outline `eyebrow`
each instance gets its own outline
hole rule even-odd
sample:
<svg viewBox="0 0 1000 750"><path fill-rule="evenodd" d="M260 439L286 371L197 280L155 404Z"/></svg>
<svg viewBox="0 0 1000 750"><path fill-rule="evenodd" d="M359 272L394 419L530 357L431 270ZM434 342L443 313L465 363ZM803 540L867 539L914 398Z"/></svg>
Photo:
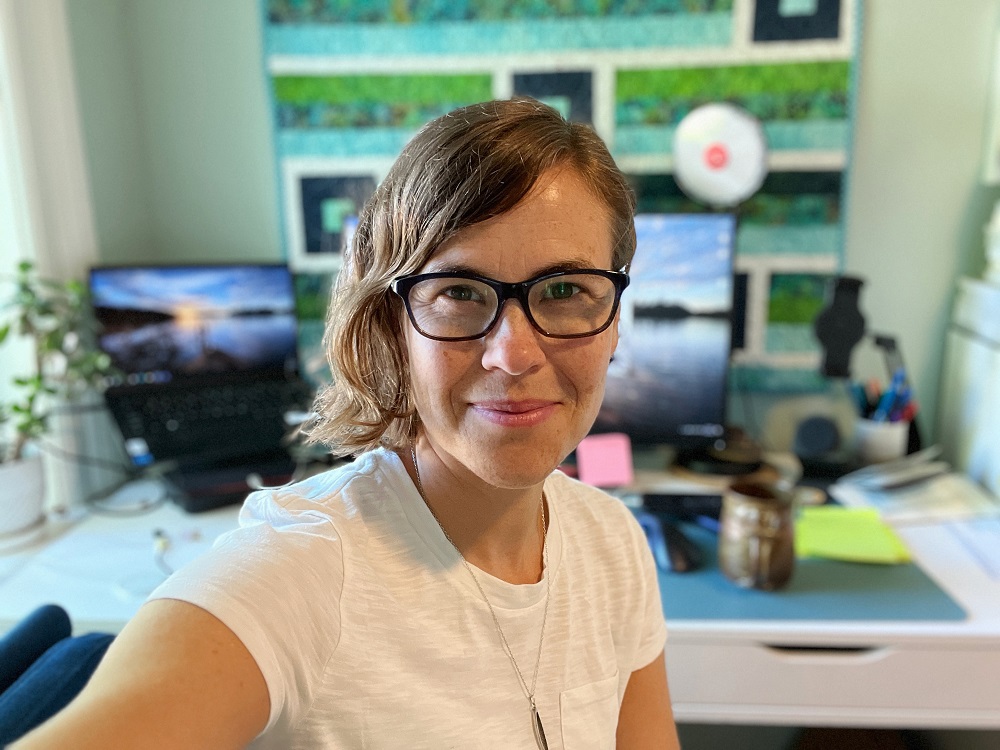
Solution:
<svg viewBox="0 0 1000 750"><path fill-rule="evenodd" d="M580 259L569 259L538 269L529 279L554 273L587 270L609 270L596 267L591 263ZM422 273L440 273L469 274L488 278L484 272L472 266L464 264L451 264L435 268L432 262Z"/></svg>

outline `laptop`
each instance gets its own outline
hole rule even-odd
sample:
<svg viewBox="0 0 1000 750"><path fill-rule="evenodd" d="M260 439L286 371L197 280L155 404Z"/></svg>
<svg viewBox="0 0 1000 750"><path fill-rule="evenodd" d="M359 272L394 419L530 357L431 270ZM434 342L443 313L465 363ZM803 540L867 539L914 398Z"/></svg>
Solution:
<svg viewBox="0 0 1000 750"><path fill-rule="evenodd" d="M188 510L199 510L242 499L248 489L244 478L252 471L271 479L291 473L292 463L287 450L289 427L284 417L292 411L308 409L312 394L299 375L294 285L291 272L285 264L218 264L210 265L116 266L92 268L89 275L90 300L99 326L98 347L110 357L118 373L109 379L104 398L123 438L125 451L135 468L168 461L177 468L170 475L185 493Z"/></svg>

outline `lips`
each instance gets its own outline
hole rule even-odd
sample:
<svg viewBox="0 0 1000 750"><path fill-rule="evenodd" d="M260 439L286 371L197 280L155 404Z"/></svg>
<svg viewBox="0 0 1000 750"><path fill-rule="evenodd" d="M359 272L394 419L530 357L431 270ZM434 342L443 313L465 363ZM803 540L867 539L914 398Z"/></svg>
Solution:
<svg viewBox="0 0 1000 750"><path fill-rule="evenodd" d="M487 421L501 426L520 427L534 426L547 420L554 412L559 402L554 401L534 399L524 400L493 400L473 402L469 405L475 413Z"/></svg>

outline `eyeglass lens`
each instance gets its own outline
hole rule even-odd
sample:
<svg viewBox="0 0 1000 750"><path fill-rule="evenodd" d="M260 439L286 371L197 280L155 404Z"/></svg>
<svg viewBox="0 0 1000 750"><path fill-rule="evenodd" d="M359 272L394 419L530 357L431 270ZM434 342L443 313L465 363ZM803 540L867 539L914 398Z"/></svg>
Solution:
<svg viewBox="0 0 1000 750"><path fill-rule="evenodd" d="M535 325L545 334L566 336L585 335L597 331L607 324L614 312L616 299L616 284L605 276L581 273L565 273L539 280L528 288L528 312ZM462 338L480 336L490 327L497 315L498 299L496 290L484 282L462 277L422 279L411 288L408 297L413 321L418 329L427 335L440 338Z"/></svg>

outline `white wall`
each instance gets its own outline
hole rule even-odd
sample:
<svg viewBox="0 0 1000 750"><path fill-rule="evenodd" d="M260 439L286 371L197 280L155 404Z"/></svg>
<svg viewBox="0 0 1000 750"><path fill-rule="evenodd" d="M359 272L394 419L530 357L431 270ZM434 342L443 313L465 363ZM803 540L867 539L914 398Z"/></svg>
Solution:
<svg viewBox="0 0 1000 750"><path fill-rule="evenodd" d="M150 148L144 133L145 114L140 105L139 92L141 85L136 58L138 49L131 30L131 4L120 0L71 0L66 3L72 36L74 60L92 191L95 220L100 238L100 259L105 262L123 262L142 258L155 250L152 226Z"/></svg>
<svg viewBox="0 0 1000 750"><path fill-rule="evenodd" d="M107 262L146 261L274 260L280 257L279 221L267 94L263 70L258 0L67 0L90 163L102 260Z"/></svg>
<svg viewBox="0 0 1000 750"><path fill-rule="evenodd" d="M1000 191L979 185L979 177L995 37L1000 11L997 0L869 0L865 4L855 138L847 208L846 271L866 278L861 300L871 329L897 335L923 410L922 428L932 433L945 335L956 277L969 273L981 273L984 260L982 228ZM866 350L859 347L858 368L864 371Z"/></svg>

